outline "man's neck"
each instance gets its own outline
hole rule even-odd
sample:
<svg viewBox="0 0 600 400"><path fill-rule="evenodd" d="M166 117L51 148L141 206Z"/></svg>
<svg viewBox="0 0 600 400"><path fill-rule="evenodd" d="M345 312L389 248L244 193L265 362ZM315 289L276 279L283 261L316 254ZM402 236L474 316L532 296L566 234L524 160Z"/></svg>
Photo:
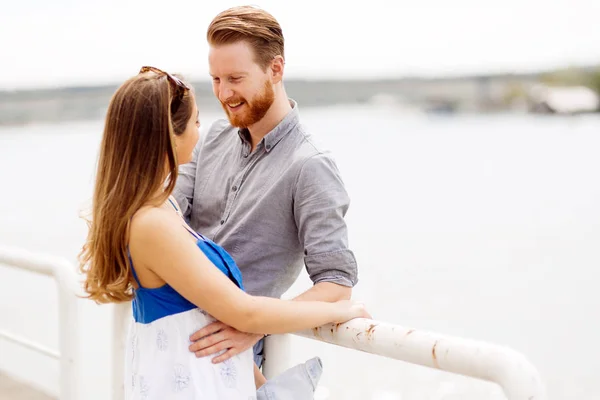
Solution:
<svg viewBox="0 0 600 400"><path fill-rule="evenodd" d="M275 100L264 117L256 123L248 128L250 134L252 151L254 150L259 142L272 130L279 124L292 109L286 93L282 88L281 93L277 93Z"/></svg>

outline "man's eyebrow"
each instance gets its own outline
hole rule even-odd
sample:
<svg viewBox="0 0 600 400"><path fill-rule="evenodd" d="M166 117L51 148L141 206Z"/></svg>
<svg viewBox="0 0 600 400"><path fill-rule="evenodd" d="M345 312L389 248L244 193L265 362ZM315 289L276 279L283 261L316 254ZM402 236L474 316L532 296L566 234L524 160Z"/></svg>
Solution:
<svg viewBox="0 0 600 400"><path fill-rule="evenodd" d="M233 76L246 76L249 74L246 72L232 72L226 75L226 76L230 77ZM216 76L210 73L209 72L209 77L210 75L213 79Z"/></svg>

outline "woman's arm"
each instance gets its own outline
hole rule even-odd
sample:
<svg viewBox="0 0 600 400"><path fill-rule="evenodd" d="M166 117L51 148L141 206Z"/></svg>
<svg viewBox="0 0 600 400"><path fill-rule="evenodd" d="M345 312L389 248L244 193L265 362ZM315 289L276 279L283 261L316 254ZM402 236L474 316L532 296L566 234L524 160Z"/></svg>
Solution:
<svg viewBox="0 0 600 400"><path fill-rule="evenodd" d="M222 322L241 331L253 333L287 333L310 328L333 322L343 322L358 317L370 317L362 305L348 301L333 303L310 301L296 302L249 295L240 289L215 267L194 242L189 234L177 220L172 218L168 210L152 208L137 214L131 223L130 249L136 265L140 265L151 270L184 297Z"/></svg>

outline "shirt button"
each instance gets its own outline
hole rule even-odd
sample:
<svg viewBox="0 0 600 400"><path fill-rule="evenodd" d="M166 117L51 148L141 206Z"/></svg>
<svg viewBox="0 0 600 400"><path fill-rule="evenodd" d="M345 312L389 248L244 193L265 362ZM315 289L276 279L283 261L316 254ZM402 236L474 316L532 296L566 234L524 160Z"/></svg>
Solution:
<svg viewBox="0 0 600 400"><path fill-rule="evenodd" d="M223 225L225 221L223 219L222 221L221 219L220 224Z"/></svg>
<svg viewBox="0 0 600 400"><path fill-rule="evenodd" d="M271 146L272 145L267 145L266 148L268 150L270 150Z"/></svg>
<svg viewBox="0 0 600 400"><path fill-rule="evenodd" d="M233 186L232 189L234 191L238 190L237 189L237 186Z"/></svg>
<svg viewBox="0 0 600 400"><path fill-rule="evenodd" d="M243 158L247 158L248 156L248 155L246 152L243 156L245 157Z"/></svg>

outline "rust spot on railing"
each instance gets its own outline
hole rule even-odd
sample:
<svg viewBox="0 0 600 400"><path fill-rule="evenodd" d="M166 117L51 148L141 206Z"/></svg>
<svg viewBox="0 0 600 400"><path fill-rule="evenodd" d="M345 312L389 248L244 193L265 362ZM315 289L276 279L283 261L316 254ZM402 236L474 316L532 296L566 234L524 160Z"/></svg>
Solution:
<svg viewBox="0 0 600 400"><path fill-rule="evenodd" d="M320 327L314 327L316 328L312 328L313 334L314 336L318 338L322 338L320 331Z"/></svg>
<svg viewBox="0 0 600 400"><path fill-rule="evenodd" d="M435 368L440 368L437 358L436 351L436 347L438 343L438 341L436 341L432 348L432 357Z"/></svg>
<svg viewBox="0 0 600 400"><path fill-rule="evenodd" d="M367 330L366 333L368 339L371 340L374 332L377 325L375 324L371 324Z"/></svg>
<svg viewBox="0 0 600 400"><path fill-rule="evenodd" d="M338 331L341 324L342 323L336 323L335 325L335 329L336 333ZM345 328L348 329L348 327Z"/></svg>
<svg viewBox="0 0 600 400"><path fill-rule="evenodd" d="M408 336L414 332L414 329L409 330L406 334L406 336Z"/></svg>

